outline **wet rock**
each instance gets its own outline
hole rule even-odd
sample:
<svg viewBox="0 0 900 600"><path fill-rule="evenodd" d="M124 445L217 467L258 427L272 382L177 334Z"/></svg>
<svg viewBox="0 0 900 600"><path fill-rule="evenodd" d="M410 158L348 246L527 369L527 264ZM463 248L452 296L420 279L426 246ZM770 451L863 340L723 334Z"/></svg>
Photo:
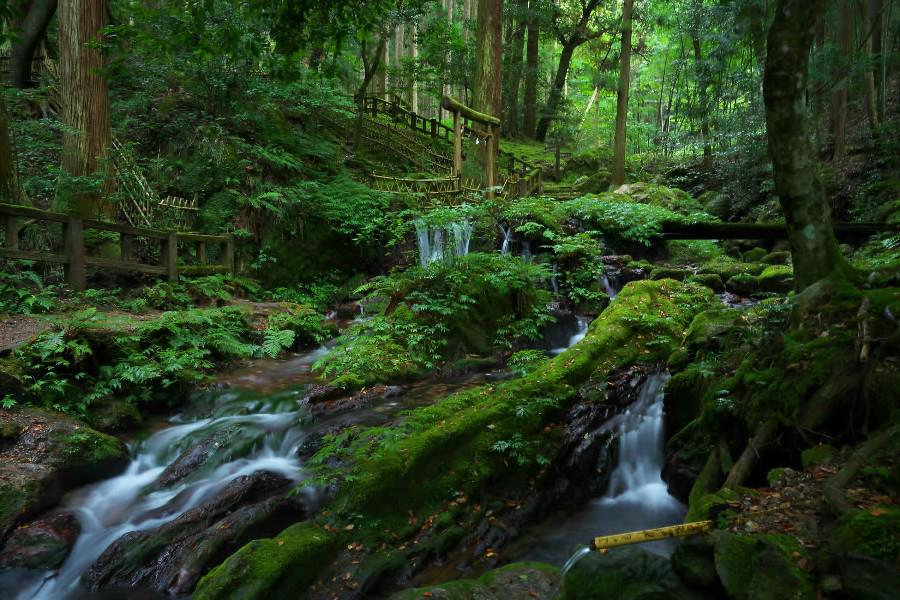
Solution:
<svg viewBox="0 0 900 600"><path fill-rule="evenodd" d="M301 405L311 404L322 401L336 398L344 394L346 391L339 387L328 385L314 384L310 386L305 395L300 401Z"/></svg>
<svg viewBox="0 0 900 600"><path fill-rule="evenodd" d="M292 482L270 472L260 471L234 479L214 499L184 513L176 519L156 529L127 533L114 542L92 565L84 577L92 589L125 586L130 587L141 586L175 595L189 593L203 574L252 539L274 535L286 525L305 518L306 511L301 498L287 494Z"/></svg>
<svg viewBox="0 0 900 600"><path fill-rule="evenodd" d="M102 432L116 432L136 429L142 422L142 417L135 404L119 399L110 398L92 408L86 419L90 426Z"/></svg>
<svg viewBox="0 0 900 600"><path fill-rule="evenodd" d="M80 532L80 525L74 514L67 512L59 512L41 518L24 525L21 525L12 532L0 554L0 569L19 568L49 570L58 568L68 555Z"/></svg>
<svg viewBox="0 0 900 600"><path fill-rule="evenodd" d="M692 272L686 269L682 269L670 267L656 267L650 272L650 280L673 279L678 281L682 281L692 274Z"/></svg>
<svg viewBox="0 0 900 600"><path fill-rule="evenodd" d="M338 412L354 410L370 406L374 403L402 395L404 388L400 386L389 386L380 384L362 389L350 396L305 403L313 419L319 419Z"/></svg>
<svg viewBox="0 0 900 600"><path fill-rule="evenodd" d="M248 454L264 434L256 431L239 426L233 426L216 432L185 450L178 458L165 469L156 482L160 487L171 487L200 470L207 471L241 456Z"/></svg>
<svg viewBox="0 0 900 600"><path fill-rule="evenodd" d="M785 535L736 534L724 531L717 531L712 534L715 565L721 583L730 597L751 600L790 598L798 600L812 600L815 596L811 576L796 564L807 554L795 539Z"/></svg>
<svg viewBox="0 0 900 600"><path fill-rule="evenodd" d="M732 348L734 342L748 326L745 313L738 309L728 308L705 311L696 316L685 334L684 345L689 351L694 352L701 350L713 350Z"/></svg>
<svg viewBox="0 0 900 600"><path fill-rule="evenodd" d="M725 286L720 276L713 273L700 274L692 275L686 278L686 281L700 284L710 288L716 293L720 293L725 291Z"/></svg>
<svg viewBox="0 0 900 600"><path fill-rule="evenodd" d="M759 292L759 281L757 277L746 273L742 273L733 276L728 279L726 283L726 289L730 292L745 297Z"/></svg>
<svg viewBox="0 0 900 600"><path fill-rule="evenodd" d="M894 566L887 562L870 557L856 554L847 554L838 559L842 586L846 596L854 600L893 600L900 597L900 571Z"/></svg>
<svg viewBox="0 0 900 600"><path fill-rule="evenodd" d="M98 432L71 418L36 410L0 411L0 431L4 432L0 452L0 540L18 523L33 516L57 502L65 491L112 476L128 465L128 452L126 446L118 439Z"/></svg>
<svg viewBox="0 0 900 600"><path fill-rule="evenodd" d="M688 598L697 597L687 590L672 570L669 560L634 547L613 548L603 555L595 552L586 555L574 565L565 578L562 600L605 600L615 598L627 598L631 600L656 600L662 598Z"/></svg>
<svg viewBox="0 0 900 600"><path fill-rule="evenodd" d="M534 598L544 600L549 600L555 596L559 571L556 567L541 563L527 562L510 564L488 572L476 580L460 580L436 586L430 586L402 591L390 596L389 600L418 600L422 598L430 598L434 600L501 600Z"/></svg>
<svg viewBox="0 0 900 600"><path fill-rule="evenodd" d="M676 548L671 558L672 567L676 574L687 583L705 589L718 589L718 579L713 554L713 546L706 537L691 537L683 540Z"/></svg>

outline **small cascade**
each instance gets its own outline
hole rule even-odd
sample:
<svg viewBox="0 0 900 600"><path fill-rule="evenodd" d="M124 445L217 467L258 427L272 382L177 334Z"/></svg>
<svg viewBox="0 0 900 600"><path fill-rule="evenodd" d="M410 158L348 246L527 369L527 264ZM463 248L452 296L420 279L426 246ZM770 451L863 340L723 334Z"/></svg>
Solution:
<svg viewBox="0 0 900 600"><path fill-rule="evenodd" d="M555 356L574 346L585 338L588 328L590 320L588 318L580 316L576 316L576 332L571 335L566 345L552 349L550 354Z"/></svg>
<svg viewBox="0 0 900 600"><path fill-rule="evenodd" d="M469 251L471 239L474 227L472 223L467 219L444 226L429 226L423 219L418 219L414 222L418 242L419 258L420 265L424 266L431 262L446 260L467 255Z"/></svg>
<svg viewBox="0 0 900 600"><path fill-rule="evenodd" d="M550 281L552 290L554 294L559 294L559 288L557 279L558 277L558 267L557 263L552 263L552 268Z"/></svg>
<svg viewBox="0 0 900 600"><path fill-rule="evenodd" d="M669 377L666 372L649 375L641 385L638 398L626 411L607 422L600 431L617 431L618 463L611 474L606 494L593 500L572 515L542 523L522 544L529 549L516 559L543 561L570 567L589 552L582 546L573 554L573 540L588 542L595 537L666 526L681 523L687 508L668 493L667 486L660 475L664 464L663 388ZM645 550L668 556L674 549L677 540L660 540L640 545Z"/></svg>
<svg viewBox="0 0 900 600"><path fill-rule="evenodd" d="M527 240L522 240L522 252L521 256L525 262L531 262L532 254L530 244Z"/></svg>
<svg viewBox="0 0 900 600"><path fill-rule="evenodd" d="M512 239L513 230L511 226L507 227L500 225L500 229L503 239L501 250L501 254L505 256L510 255L510 246Z"/></svg>
<svg viewBox="0 0 900 600"><path fill-rule="evenodd" d="M615 299L617 295L617 290L613 286L606 270L604 270L598 277L598 283L603 291L608 295L610 299Z"/></svg>

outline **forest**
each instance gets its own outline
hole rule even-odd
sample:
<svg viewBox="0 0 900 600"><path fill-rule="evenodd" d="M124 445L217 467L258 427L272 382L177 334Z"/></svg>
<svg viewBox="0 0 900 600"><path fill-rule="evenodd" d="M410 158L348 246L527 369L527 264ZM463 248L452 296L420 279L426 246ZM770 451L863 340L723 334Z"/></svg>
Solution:
<svg viewBox="0 0 900 600"><path fill-rule="evenodd" d="M15 600L163 599L588 600L889 600L900 596L900 3L893 0L0 0L0 598Z"/></svg>

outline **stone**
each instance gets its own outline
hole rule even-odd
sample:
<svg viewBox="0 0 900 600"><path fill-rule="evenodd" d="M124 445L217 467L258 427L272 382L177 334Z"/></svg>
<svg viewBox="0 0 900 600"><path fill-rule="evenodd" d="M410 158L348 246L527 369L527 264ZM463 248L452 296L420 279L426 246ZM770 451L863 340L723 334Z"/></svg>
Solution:
<svg viewBox="0 0 900 600"><path fill-rule="evenodd" d="M429 597L433 600L500 600L537 598L544 600L550 600L556 591L559 569L551 565L533 562L526 562L507 565L487 572L476 580L458 580L444 584L401 591L389 597L389 600L418 600Z"/></svg>
<svg viewBox="0 0 900 600"><path fill-rule="evenodd" d="M18 527L11 533L0 554L0 569L19 568L46 570L56 569L65 561L80 532L80 524L74 514L69 512L57 512Z"/></svg>
<svg viewBox="0 0 900 600"><path fill-rule="evenodd" d="M691 282L700 284L710 288L716 293L720 293L725 291L725 285L719 275L712 273L703 273L689 276L684 280L687 282Z"/></svg>
<svg viewBox="0 0 900 600"><path fill-rule="evenodd" d="M655 600L663 598L689 598L693 596L683 585L673 571L669 560L635 547L612 548L604 555L594 552L586 555L576 563L566 575L562 600L606 600L614 598L627 598L631 600Z"/></svg>
<svg viewBox="0 0 900 600"><path fill-rule="evenodd" d="M848 554L838 558L838 563L843 590L847 597L853 600L894 600L900 597L900 572L896 567L885 561L870 557L856 554Z"/></svg>
<svg viewBox="0 0 900 600"><path fill-rule="evenodd" d="M676 548L671 558L673 569L678 576L687 583L701 588L716 589L720 586L713 554L713 547L708 537L698 536L684 539Z"/></svg>
<svg viewBox="0 0 900 600"><path fill-rule="evenodd" d="M706 191L696 199L706 212L722 220L727 220L731 215L731 208L730 201L727 196L715 191Z"/></svg>
<svg viewBox="0 0 900 600"><path fill-rule="evenodd" d="M681 269L669 267L656 267L651 272L649 277L651 280L672 279L679 281L682 281L692 273L685 269Z"/></svg>
<svg viewBox="0 0 900 600"><path fill-rule="evenodd" d="M749 296L759 291L759 282L756 276L748 274L738 274L728 279L726 283L726 289L731 292L740 296Z"/></svg>
<svg viewBox="0 0 900 600"><path fill-rule="evenodd" d="M754 247L754 248L743 253L743 260L746 262L761 262L762 258L768 255L768 251L763 248L758 247Z"/></svg>
<svg viewBox="0 0 900 600"><path fill-rule="evenodd" d="M738 534L720 530L712 533L716 571L728 596L740 600L812 600L816 597L811 576L805 571L799 568L796 561L809 556L793 537L782 535Z"/></svg>
<svg viewBox="0 0 900 600"><path fill-rule="evenodd" d="M770 265L786 265L790 263L791 259L791 253L788 251L774 251L762 257L759 262L761 262Z"/></svg>

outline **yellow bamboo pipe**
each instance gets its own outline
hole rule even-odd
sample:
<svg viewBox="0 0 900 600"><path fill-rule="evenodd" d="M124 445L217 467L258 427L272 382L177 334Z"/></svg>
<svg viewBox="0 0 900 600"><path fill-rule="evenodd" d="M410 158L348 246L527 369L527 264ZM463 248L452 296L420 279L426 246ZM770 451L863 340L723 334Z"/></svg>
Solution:
<svg viewBox="0 0 900 600"><path fill-rule="evenodd" d="M684 524L664 527L598 537L595 538L593 544L595 549L602 550L614 547L646 542L675 537L683 537L702 534L712 531L713 522L708 520Z"/></svg>

